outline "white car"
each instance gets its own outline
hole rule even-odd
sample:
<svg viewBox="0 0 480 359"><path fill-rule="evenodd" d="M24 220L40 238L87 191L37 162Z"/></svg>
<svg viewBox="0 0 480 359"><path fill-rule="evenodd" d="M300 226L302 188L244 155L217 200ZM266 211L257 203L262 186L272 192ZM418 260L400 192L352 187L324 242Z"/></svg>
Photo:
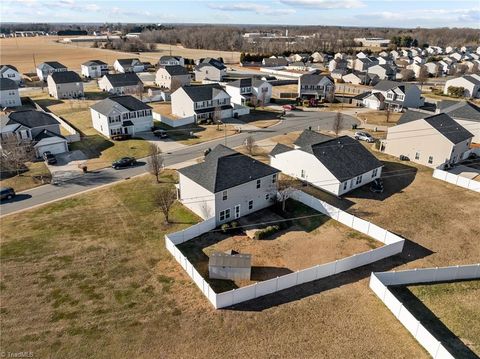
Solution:
<svg viewBox="0 0 480 359"><path fill-rule="evenodd" d="M370 143L375 141L375 140L369 133L365 132L358 131L356 132L355 133L354 137L356 140L360 140L365 141Z"/></svg>

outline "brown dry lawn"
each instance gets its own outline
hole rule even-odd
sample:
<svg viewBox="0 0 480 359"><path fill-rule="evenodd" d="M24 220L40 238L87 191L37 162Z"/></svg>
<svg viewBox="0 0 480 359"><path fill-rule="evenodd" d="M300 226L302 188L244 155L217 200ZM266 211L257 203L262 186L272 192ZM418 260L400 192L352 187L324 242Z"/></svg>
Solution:
<svg viewBox="0 0 480 359"><path fill-rule="evenodd" d="M196 218L185 210L177 206L172 216L176 221L186 223L167 226L152 200L156 185L151 177L146 176L1 219L1 290L2 350L13 352L32 350L37 357L63 358L198 357L223 358L227 357L350 358L430 358L368 287L370 271L474 263L480 256L480 248L476 239L480 237L480 195L432 178L430 169L409 163L402 163L389 156L378 154L385 161L384 178L386 192L380 196L360 188L341 201L316 190L311 191L352 213L403 236L408 239L402 254L356 270L279 293L232 309L215 311L180 266L164 248L163 234L187 226ZM470 317L479 318L480 302L474 301ZM470 324L472 333L478 333L479 320Z"/></svg>
<svg viewBox="0 0 480 359"><path fill-rule="evenodd" d="M386 111L372 111L370 112L363 112L358 114L357 116L363 123L379 125L388 126L394 126L398 121L402 114L403 113L390 112L390 117L387 123L387 118Z"/></svg>
<svg viewBox="0 0 480 359"><path fill-rule="evenodd" d="M27 170L19 175L14 176L0 180L0 187L12 187L17 192L19 192L31 188L39 186L50 181L51 176L50 172L44 162L40 161L41 162L30 162L26 163Z"/></svg>

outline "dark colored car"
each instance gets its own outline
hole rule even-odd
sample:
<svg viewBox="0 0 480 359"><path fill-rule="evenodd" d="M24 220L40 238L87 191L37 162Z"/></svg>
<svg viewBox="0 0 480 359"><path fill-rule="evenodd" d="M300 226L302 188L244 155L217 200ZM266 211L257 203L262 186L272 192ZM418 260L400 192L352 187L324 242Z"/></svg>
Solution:
<svg viewBox="0 0 480 359"><path fill-rule="evenodd" d="M43 157L44 161L51 165L57 163L57 160L54 154L53 154L49 151L47 151L43 153Z"/></svg>
<svg viewBox="0 0 480 359"><path fill-rule="evenodd" d="M122 134L118 135L115 135L111 136L111 139L115 141L123 141L127 140L131 138L131 135L127 134Z"/></svg>
<svg viewBox="0 0 480 359"><path fill-rule="evenodd" d="M383 180L380 178L378 178L371 182L370 189L372 192L377 193L383 193L384 189Z"/></svg>
<svg viewBox="0 0 480 359"><path fill-rule="evenodd" d="M14 189L10 187L4 187L0 188L0 200L4 200L7 199L7 200L11 199L16 196Z"/></svg>
<svg viewBox="0 0 480 359"><path fill-rule="evenodd" d="M124 157L117 160L112 163L112 168L116 169L123 168L131 166L134 166L137 162L135 158L133 157Z"/></svg>
<svg viewBox="0 0 480 359"><path fill-rule="evenodd" d="M167 138L168 136L167 132L164 130L154 130L153 132L154 136L161 138Z"/></svg>

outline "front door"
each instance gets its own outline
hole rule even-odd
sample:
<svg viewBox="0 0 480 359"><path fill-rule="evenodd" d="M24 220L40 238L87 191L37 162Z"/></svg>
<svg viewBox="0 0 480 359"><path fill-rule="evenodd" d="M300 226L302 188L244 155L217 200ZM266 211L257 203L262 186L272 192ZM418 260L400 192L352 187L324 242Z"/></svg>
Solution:
<svg viewBox="0 0 480 359"><path fill-rule="evenodd" d="M128 127L124 127L124 134L128 134Z"/></svg>
<svg viewBox="0 0 480 359"><path fill-rule="evenodd" d="M234 214L236 219L240 217L240 205L236 205L235 207Z"/></svg>

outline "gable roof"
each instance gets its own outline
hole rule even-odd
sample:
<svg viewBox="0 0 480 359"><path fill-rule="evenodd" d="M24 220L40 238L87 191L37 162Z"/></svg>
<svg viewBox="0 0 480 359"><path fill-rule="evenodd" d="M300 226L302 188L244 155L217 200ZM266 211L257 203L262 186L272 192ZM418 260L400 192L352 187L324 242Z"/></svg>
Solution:
<svg viewBox="0 0 480 359"><path fill-rule="evenodd" d="M56 61L47 61L42 63L37 67L44 67L41 65L45 65L45 64L55 69L60 69L67 68L66 66Z"/></svg>
<svg viewBox="0 0 480 359"><path fill-rule="evenodd" d="M473 137L474 135L460 125L447 114L443 113L423 118L424 122L425 121L445 137L451 142L455 144L459 143Z"/></svg>
<svg viewBox="0 0 480 359"><path fill-rule="evenodd" d="M54 72L48 76L51 76L53 80L56 84L69 83L78 82L82 82L82 81L80 77L76 72L72 71L65 71L61 72Z"/></svg>
<svg viewBox="0 0 480 359"><path fill-rule="evenodd" d="M292 148L286 145L279 143L277 143L272 150L269 155L271 156L275 156L275 155L287 152L292 150Z"/></svg>
<svg viewBox="0 0 480 359"><path fill-rule="evenodd" d="M18 85L17 84L14 80L7 78L0 78L0 91L9 90L13 90L18 89Z"/></svg>
<svg viewBox="0 0 480 359"><path fill-rule="evenodd" d="M415 86L416 88L416 85L412 84L388 80L381 80L372 88L379 91L386 91L394 89L398 87L403 89L403 88L407 90L412 87Z"/></svg>
<svg viewBox="0 0 480 359"><path fill-rule="evenodd" d="M280 172L280 171L270 166L222 145L217 145L205 158L204 162L187 167L178 170L178 172L192 180L212 193L216 193L249 182Z"/></svg>
<svg viewBox="0 0 480 359"><path fill-rule="evenodd" d="M25 110L21 111L17 111L13 112L8 115L8 120L5 125L8 125L17 123L29 128L32 128L58 124L60 123L57 120L47 113L42 111L30 110Z"/></svg>
<svg viewBox="0 0 480 359"><path fill-rule="evenodd" d="M264 58L262 61L263 65L269 67L275 67L284 66L288 65L288 60L287 60L284 58Z"/></svg>
<svg viewBox="0 0 480 359"><path fill-rule="evenodd" d="M225 90L221 86L217 84L206 84L204 85L186 85L181 87L186 93L194 102L210 100L214 97L219 93L222 92L226 94Z"/></svg>
<svg viewBox="0 0 480 359"><path fill-rule="evenodd" d="M118 104L129 111L136 111L148 109L152 108L138 99L134 97L129 95L123 96L113 96L98 102L90 107L101 114L108 115L114 108L118 108Z"/></svg>
<svg viewBox="0 0 480 359"><path fill-rule="evenodd" d="M306 148L314 144L320 143L326 141L328 141L332 139L332 137L325 135L319 133L311 130L304 130L300 135L294 142L294 146L295 145L302 148Z"/></svg>
<svg viewBox="0 0 480 359"><path fill-rule="evenodd" d="M226 69L226 67L223 62L220 61L216 59L207 57L209 58L207 58L203 59L199 65L198 64L197 68L201 68L205 66L212 66L218 69L218 70L222 70Z"/></svg>
<svg viewBox="0 0 480 359"><path fill-rule="evenodd" d="M100 60L91 60L89 61L88 61L82 64L83 65L87 66L102 65L106 65L108 64Z"/></svg>
<svg viewBox="0 0 480 359"><path fill-rule="evenodd" d="M466 76L462 76L462 78L471 83L478 86L480 85L480 80L475 77L476 76L468 75L464 75Z"/></svg>
<svg viewBox="0 0 480 359"><path fill-rule="evenodd" d="M238 88L247 87L251 87L252 85L252 78L242 78L228 83L227 86L237 87Z"/></svg>
<svg viewBox="0 0 480 359"><path fill-rule="evenodd" d="M465 119L477 122L480 122L480 108L474 104L470 102L464 101L442 101L436 105L440 110L442 112L446 113L453 118L458 118Z"/></svg>
<svg viewBox="0 0 480 359"><path fill-rule="evenodd" d="M104 75L106 78L111 84L114 87L135 86L142 82L141 81L137 74L133 73L121 73L119 74L108 74Z"/></svg>
<svg viewBox="0 0 480 359"><path fill-rule="evenodd" d="M140 62L138 58L131 58L129 59L119 59L115 60L123 67L124 66L133 66L135 63Z"/></svg>
<svg viewBox="0 0 480 359"><path fill-rule="evenodd" d="M184 67L180 65L170 65L164 67L165 71L171 76L188 75L188 72L185 67Z"/></svg>
<svg viewBox="0 0 480 359"><path fill-rule="evenodd" d="M17 72L18 72L17 68L15 66L7 64L3 65L0 65L0 73L2 73L9 69L13 70Z"/></svg>
<svg viewBox="0 0 480 359"><path fill-rule="evenodd" d="M403 113L397 122L397 126L398 125L410 122L421 119L427 116L429 116L429 114L422 112L408 109L405 113Z"/></svg>
<svg viewBox="0 0 480 359"><path fill-rule="evenodd" d="M35 136L34 139L35 141L39 141L46 138L57 137L61 138L66 140L67 139L63 136L52 132L46 129L44 129Z"/></svg>
<svg viewBox="0 0 480 359"><path fill-rule="evenodd" d="M319 83L323 78L328 78L332 83L333 81L333 80L329 75L313 74L304 74L299 78L302 85L315 85Z"/></svg>
<svg viewBox="0 0 480 359"><path fill-rule="evenodd" d="M160 57L159 61L168 61L173 60L180 61L181 57L179 56L175 56L165 55Z"/></svg>

